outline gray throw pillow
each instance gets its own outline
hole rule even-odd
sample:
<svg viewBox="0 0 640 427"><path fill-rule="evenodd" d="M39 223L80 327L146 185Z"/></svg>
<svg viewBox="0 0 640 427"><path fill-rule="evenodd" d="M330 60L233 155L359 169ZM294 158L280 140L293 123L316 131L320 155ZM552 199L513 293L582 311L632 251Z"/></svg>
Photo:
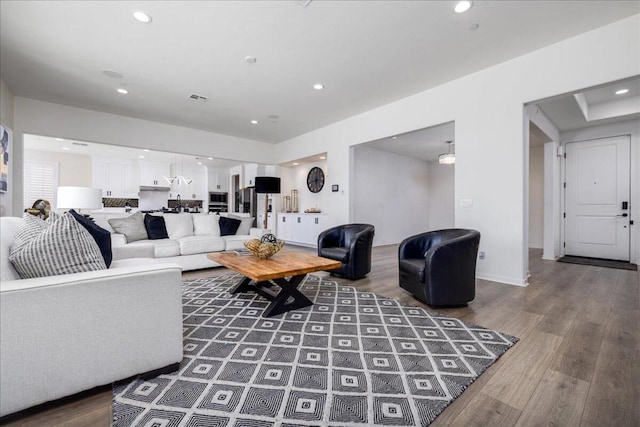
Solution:
<svg viewBox="0 0 640 427"><path fill-rule="evenodd" d="M99 248L91 234L68 213L39 230L38 234L32 232L30 241L12 245L9 259L22 279L68 274L88 271L103 270L107 268ZM32 228L35 224L25 217L25 228Z"/></svg>
<svg viewBox="0 0 640 427"><path fill-rule="evenodd" d="M236 235L249 235L251 227L255 218L253 217L242 217L234 215L229 214L228 217L231 218L240 220L241 222L235 234Z"/></svg>
<svg viewBox="0 0 640 427"><path fill-rule="evenodd" d="M124 235L128 243L140 240L145 240L149 238L144 223L144 214L137 212L136 213L125 218L114 218L108 219L108 223L116 232Z"/></svg>

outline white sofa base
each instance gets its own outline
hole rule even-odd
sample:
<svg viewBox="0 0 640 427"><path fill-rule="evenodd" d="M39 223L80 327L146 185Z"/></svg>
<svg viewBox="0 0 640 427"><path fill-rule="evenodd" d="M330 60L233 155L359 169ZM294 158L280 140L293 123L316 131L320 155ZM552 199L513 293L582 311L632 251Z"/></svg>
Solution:
<svg viewBox="0 0 640 427"><path fill-rule="evenodd" d="M108 270L32 279L2 281L0 288L0 416L4 416L36 405L180 362L183 356L182 337L181 271L178 265L146 259L131 259L114 262Z"/></svg>

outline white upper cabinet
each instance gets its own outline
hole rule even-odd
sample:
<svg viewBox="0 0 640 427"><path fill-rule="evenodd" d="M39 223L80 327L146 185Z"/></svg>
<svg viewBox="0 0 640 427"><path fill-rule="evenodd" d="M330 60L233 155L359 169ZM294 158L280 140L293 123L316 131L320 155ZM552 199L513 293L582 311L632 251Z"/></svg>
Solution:
<svg viewBox="0 0 640 427"><path fill-rule="evenodd" d="M208 201L208 185L207 166L181 162L178 166L171 164L171 177L181 176L192 182L188 183L177 179L172 183L170 197L174 198L180 195L181 199L200 200L204 202Z"/></svg>
<svg viewBox="0 0 640 427"><path fill-rule="evenodd" d="M131 161L121 159L117 159L98 157L92 157L92 167L93 187L102 189L103 197L114 198L137 198L140 184L139 175L136 165Z"/></svg>
<svg viewBox="0 0 640 427"><path fill-rule="evenodd" d="M168 177L170 172L170 168L168 163L149 161L139 161L140 171L140 185L145 186L168 187L169 183L162 177Z"/></svg>
<svg viewBox="0 0 640 427"><path fill-rule="evenodd" d="M258 164L252 163L243 165L243 174L242 178L243 182L243 188L251 187L255 187L255 177L258 176Z"/></svg>
<svg viewBox="0 0 640 427"><path fill-rule="evenodd" d="M208 191L213 192L229 192L229 181L230 173L229 169L210 167L207 168L208 178Z"/></svg>

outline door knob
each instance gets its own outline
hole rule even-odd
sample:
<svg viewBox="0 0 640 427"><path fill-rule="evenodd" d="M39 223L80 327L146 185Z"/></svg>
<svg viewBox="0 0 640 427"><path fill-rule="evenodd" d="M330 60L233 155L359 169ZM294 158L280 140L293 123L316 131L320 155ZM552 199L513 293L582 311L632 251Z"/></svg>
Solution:
<svg viewBox="0 0 640 427"><path fill-rule="evenodd" d="M616 215L619 217L626 217L629 215L626 213L624 213L620 215Z"/></svg>

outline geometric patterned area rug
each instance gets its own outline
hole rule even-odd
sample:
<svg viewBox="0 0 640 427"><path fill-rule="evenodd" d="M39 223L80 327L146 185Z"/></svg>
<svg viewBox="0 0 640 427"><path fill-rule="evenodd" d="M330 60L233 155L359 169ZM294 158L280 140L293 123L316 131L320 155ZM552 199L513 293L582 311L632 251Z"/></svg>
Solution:
<svg viewBox="0 0 640 427"><path fill-rule="evenodd" d="M240 275L228 274L210 278L183 282L184 358L178 371L145 380L138 379L114 385L113 425L117 427L132 426L176 427L181 426L273 427L314 426L424 426L429 424L501 355L517 342L517 338L491 330L471 325L390 299L310 275L299 288L315 305L269 318L260 317L269 302L255 293L228 294L228 290L240 281Z"/></svg>

